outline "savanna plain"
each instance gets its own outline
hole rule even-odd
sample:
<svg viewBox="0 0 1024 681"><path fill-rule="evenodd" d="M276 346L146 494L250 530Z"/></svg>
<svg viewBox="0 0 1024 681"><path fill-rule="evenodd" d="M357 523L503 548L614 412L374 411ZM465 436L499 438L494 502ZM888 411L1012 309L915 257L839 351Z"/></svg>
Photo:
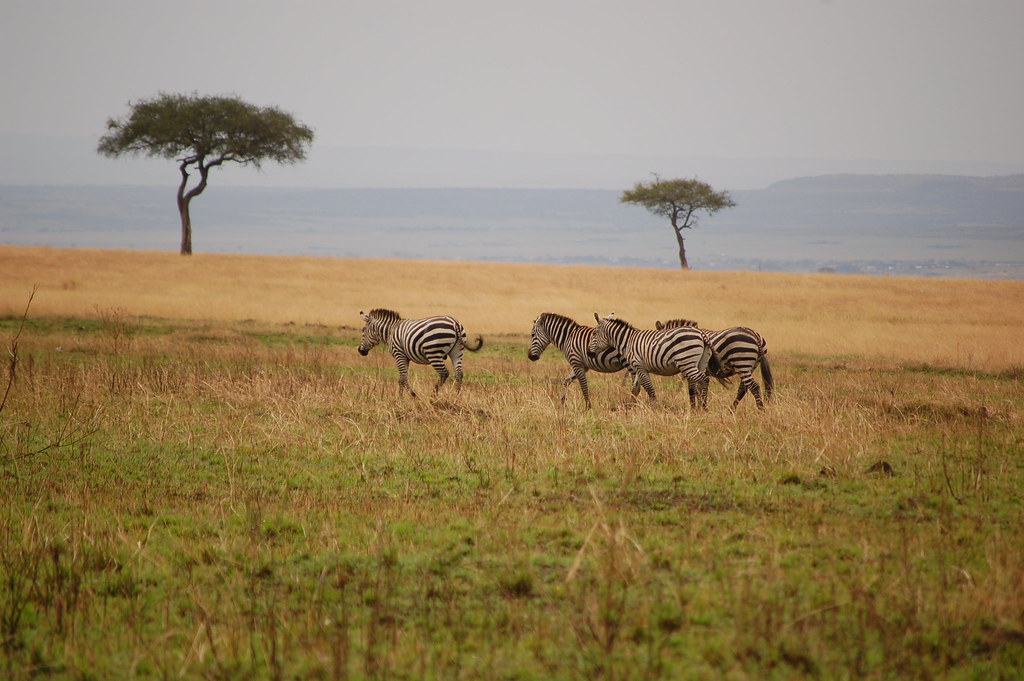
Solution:
<svg viewBox="0 0 1024 681"><path fill-rule="evenodd" d="M22 679L1016 679L1024 675L1024 282L657 270L485 263L238 256L0 246L0 493L0 677ZM533 364L525 358L533 318L548 310L588 323L609 312L647 329L658 319L689 317L707 328L750 325L767 339L777 389L762 412L749 396L731 411L734 388L712 384L708 411L692 412L679 378L655 378L660 401L633 400L624 375L589 375L594 408L586 411L576 385L561 402L567 364L554 347ZM432 395L433 370L414 365L411 378L420 398L399 394L394 361L382 347L359 357L359 310L389 307L408 317L451 313L486 344L466 357L464 389Z"/></svg>

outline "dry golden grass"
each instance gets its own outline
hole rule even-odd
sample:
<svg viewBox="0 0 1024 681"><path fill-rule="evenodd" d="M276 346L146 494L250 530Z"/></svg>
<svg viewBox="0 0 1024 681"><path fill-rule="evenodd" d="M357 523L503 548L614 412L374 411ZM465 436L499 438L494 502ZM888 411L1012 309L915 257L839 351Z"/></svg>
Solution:
<svg viewBox="0 0 1024 681"><path fill-rule="evenodd" d="M1024 282L737 272L695 272L579 266L198 254L186 259L174 253L0 246L0 315L19 315L32 287L40 287L32 308L35 315L81 316L114 309L136 316L229 321L250 319L265 322L360 326L358 310L389 306L408 318L441 313L456 315L472 334L528 334L533 319L542 311L554 311L591 323L593 312L614 312L641 327L652 327L656 319L686 316L711 329L743 324L757 329L768 339L772 352L854 356L973 369L998 369L1024 365L1024 345L1018 341L1024 328Z"/></svg>

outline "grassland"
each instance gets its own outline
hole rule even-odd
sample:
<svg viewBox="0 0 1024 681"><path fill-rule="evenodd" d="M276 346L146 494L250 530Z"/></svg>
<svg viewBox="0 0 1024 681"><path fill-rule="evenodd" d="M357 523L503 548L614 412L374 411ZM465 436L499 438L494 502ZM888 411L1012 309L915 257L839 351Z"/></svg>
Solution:
<svg viewBox="0 0 1024 681"><path fill-rule="evenodd" d="M2 674L10 678L821 679L1014 679L1024 674L1024 348L1024 285L1018 282L709 273L490 264L210 256L0 247L0 335L8 360L0 380L0 625ZM714 385L707 413L691 413L677 379L658 380L661 404L634 403L621 376L592 377L593 411L584 410L577 390L560 406L564 361L551 350L536 364L524 358L530 321L545 309L578 317L612 310L640 325L683 315L713 327L743 323L760 329L769 341L779 393L762 414L749 402L730 412L731 392ZM415 400L398 393L393 362L383 351L358 357L358 310L384 305L409 316L449 311L488 341L481 353L467 355L464 391ZM414 366L412 384L428 396L433 372Z"/></svg>

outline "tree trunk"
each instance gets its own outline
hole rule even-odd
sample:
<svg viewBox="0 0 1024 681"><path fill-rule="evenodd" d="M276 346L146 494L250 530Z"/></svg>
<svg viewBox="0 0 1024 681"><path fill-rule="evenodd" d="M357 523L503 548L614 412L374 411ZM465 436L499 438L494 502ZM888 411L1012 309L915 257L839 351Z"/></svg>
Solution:
<svg viewBox="0 0 1024 681"><path fill-rule="evenodd" d="M684 211L684 207L673 205L672 210L669 217L678 243L680 264L682 270L688 270L689 268L686 256L684 240L682 230L688 226L692 210L687 211L681 225L679 222L681 216Z"/></svg>
<svg viewBox="0 0 1024 681"><path fill-rule="evenodd" d="M192 255L191 225L189 207L191 196L186 197L185 190L189 174L187 170L188 163L184 162L180 165L180 170L182 177L177 194L177 205L179 212L181 227L181 255Z"/></svg>
<svg viewBox="0 0 1024 681"><path fill-rule="evenodd" d="M678 252L681 269L686 270L690 269L687 260L684 242L681 229L675 229L679 250Z"/></svg>
<svg viewBox="0 0 1024 681"><path fill-rule="evenodd" d="M189 200L179 196L178 207L180 216L181 228L181 244L180 251L181 255L192 255L192 249L191 226L189 210Z"/></svg>
<svg viewBox="0 0 1024 681"><path fill-rule="evenodd" d="M192 255L192 234L189 208L191 200L196 196L203 192L207 185L209 170L209 166L218 165L224 160L222 158L211 164L204 164L203 160L184 160L179 167L182 176L177 195L177 202L181 223L181 255ZM196 187L185 193L189 175L187 171L188 165L193 162L197 162L200 175L200 180Z"/></svg>

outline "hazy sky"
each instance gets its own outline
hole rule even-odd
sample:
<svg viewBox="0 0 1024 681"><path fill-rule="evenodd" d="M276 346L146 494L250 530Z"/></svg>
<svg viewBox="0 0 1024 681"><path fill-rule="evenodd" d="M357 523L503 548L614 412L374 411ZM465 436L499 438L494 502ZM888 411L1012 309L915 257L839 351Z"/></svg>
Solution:
<svg viewBox="0 0 1024 681"><path fill-rule="evenodd" d="M1014 172L1024 170L1024 2L980 0L564 0L485 0L266 2L250 0L92 1L4 0L0 5L0 135L64 136L85 139L81 153L110 171L116 162L91 158L107 117L126 115L129 102L164 92L235 94L255 104L281 106L317 132L313 170L264 169L271 182L330 172L326 148L354 147L421 152L455 152L444 157L454 165L481 152L496 152L497 164L545 154L556 159L594 157L596 166L623 157L664 157L667 168L646 168L669 175L698 175L731 162L767 167L802 158L822 168L913 171L952 166ZM366 183L415 182L408 167L389 172L377 159L366 161ZM358 167L338 173L338 183L351 183ZM35 159L32 170L47 175L47 159ZM483 184L516 183L496 175ZM435 183L445 183L441 167Z"/></svg>

